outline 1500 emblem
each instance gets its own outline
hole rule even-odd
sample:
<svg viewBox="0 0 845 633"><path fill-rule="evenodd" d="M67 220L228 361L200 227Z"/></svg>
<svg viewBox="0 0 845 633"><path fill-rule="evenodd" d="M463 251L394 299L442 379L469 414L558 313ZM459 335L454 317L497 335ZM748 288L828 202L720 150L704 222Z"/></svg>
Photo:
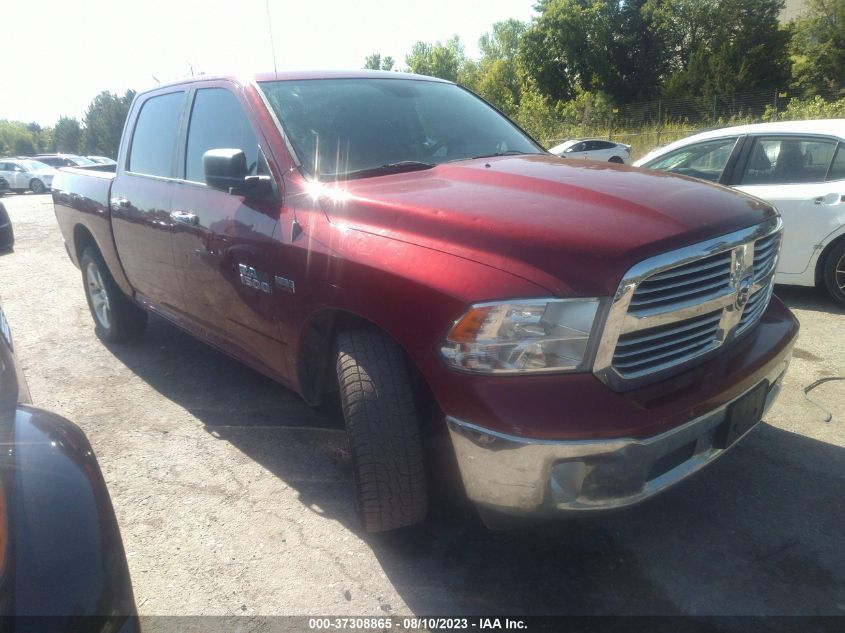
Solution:
<svg viewBox="0 0 845 633"><path fill-rule="evenodd" d="M257 271L254 267L240 263L239 268L240 282L245 285L256 289L268 294L272 291L269 281L269 275L261 271Z"/></svg>

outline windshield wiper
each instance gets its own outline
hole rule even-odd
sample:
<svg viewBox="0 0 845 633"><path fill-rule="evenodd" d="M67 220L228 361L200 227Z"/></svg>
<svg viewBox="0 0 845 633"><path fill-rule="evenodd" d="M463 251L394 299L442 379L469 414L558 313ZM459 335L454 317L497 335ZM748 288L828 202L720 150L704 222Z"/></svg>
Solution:
<svg viewBox="0 0 845 633"><path fill-rule="evenodd" d="M506 150L508 151L497 152L475 156L471 158L475 159L504 156L517 155L528 155L530 152L526 152L517 150Z"/></svg>
<svg viewBox="0 0 845 633"><path fill-rule="evenodd" d="M435 167L435 164L418 161L408 160L384 164L380 166L353 171L340 173L327 176L323 176L323 179L333 180L352 179L409 172L428 169Z"/></svg>

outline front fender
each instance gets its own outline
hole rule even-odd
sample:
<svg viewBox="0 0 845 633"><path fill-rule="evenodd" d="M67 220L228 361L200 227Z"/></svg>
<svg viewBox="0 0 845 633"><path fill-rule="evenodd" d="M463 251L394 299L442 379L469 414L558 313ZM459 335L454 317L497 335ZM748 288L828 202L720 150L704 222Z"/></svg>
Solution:
<svg viewBox="0 0 845 633"><path fill-rule="evenodd" d="M549 295L547 290L520 277L481 263L384 236L326 223L321 226L309 226L302 238L303 246L297 253L305 279L302 285L297 278L296 290L298 310L292 312L293 295L279 293L282 336L297 346L290 358L297 359L303 351L303 339L313 321L326 313L346 313L372 323L390 335L406 352L411 361L425 374L426 358L435 352L452 323L462 315L470 304L481 301Z"/></svg>

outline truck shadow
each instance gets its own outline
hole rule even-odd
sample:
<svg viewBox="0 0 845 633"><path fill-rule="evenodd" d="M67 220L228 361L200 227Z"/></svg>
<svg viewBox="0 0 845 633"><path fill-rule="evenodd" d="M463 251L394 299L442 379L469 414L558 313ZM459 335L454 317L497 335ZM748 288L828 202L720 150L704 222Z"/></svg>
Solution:
<svg viewBox="0 0 845 633"><path fill-rule="evenodd" d="M842 613L845 608L845 517L845 449L763 424L715 466L645 505L603 516L525 524L508 531L488 531L471 506L457 498L443 500L438 493L432 517L420 526L382 535L362 534L351 501L351 472L341 419L309 409L294 393L202 344L164 322L154 319L144 341L138 346L109 348L115 356L164 396L190 411L214 437L228 442L297 491L302 505L357 534L369 545L402 600L416 614L456 615L461 614L807 614ZM383 603L386 614L394 607ZM439 484L449 486L448 475Z"/></svg>

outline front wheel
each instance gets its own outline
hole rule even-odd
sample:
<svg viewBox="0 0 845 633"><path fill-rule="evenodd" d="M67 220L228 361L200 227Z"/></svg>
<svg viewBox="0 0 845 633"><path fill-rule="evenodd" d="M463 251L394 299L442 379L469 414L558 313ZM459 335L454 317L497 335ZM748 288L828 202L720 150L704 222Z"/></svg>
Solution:
<svg viewBox="0 0 845 633"><path fill-rule="evenodd" d="M342 407L352 458L354 492L357 511L365 529L369 532L388 531L421 522L427 514L428 503L420 420L404 356L398 344L378 330L373 328L347 331L338 336L336 348L336 367Z"/></svg>
<svg viewBox="0 0 845 633"><path fill-rule="evenodd" d="M612 156L608 161L608 162L618 164L624 164L624 163L623 159L617 156Z"/></svg>
<svg viewBox="0 0 845 633"><path fill-rule="evenodd" d="M30 182L30 190L35 194L42 194L46 191L46 187L41 180L36 178Z"/></svg>
<svg viewBox="0 0 845 633"><path fill-rule="evenodd" d="M830 294L840 303L845 304L845 241L843 241L831 251L827 258L825 263L824 276L825 284Z"/></svg>
<svg viewBox="0 0 845 633"><path fill-rule="evenodd" d="M122 292L110 274L97 248L89 247L83 251L80 262L86 299L95 324L95 331L100 338L110 342L123 342L138 338L144 331L147 321L147 313L128 299Z"/></svg>

